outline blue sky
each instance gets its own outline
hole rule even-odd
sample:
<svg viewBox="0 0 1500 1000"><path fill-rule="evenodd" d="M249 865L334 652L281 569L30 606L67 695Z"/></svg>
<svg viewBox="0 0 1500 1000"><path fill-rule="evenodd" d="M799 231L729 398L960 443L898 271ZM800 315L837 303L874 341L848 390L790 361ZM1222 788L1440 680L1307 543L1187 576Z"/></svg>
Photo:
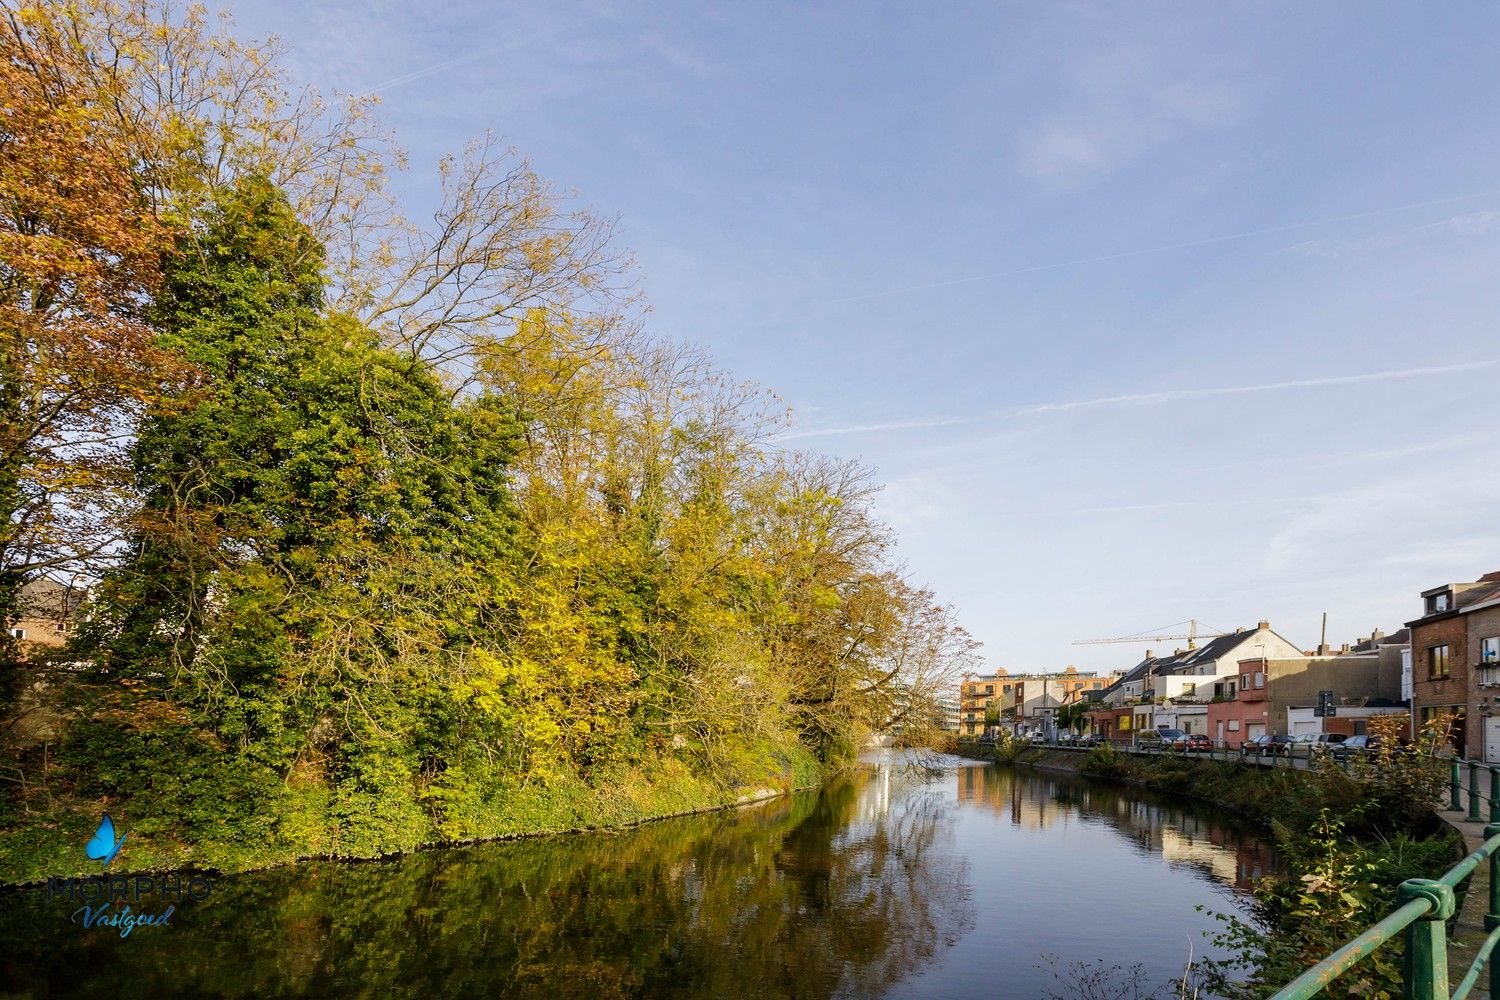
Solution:
<svg viewBox="0 0 1500 1000"><path fill-rule="evenodd" d="M245 33L282 35L298 76L324 89L381 94L384 116L412 157L400 185L414 206L430 199L438 156L487 129L519 148L544 175L619 222L619 240L638 257L656 332L706 346L727 369L775 389L797 415L791 445L867 460L887 485L878 509L897 530L910 574L958 606L993 667L1106 667L1134 662L1143 646L1069 646L1073 638L1125 634L1193 617L1228 629L1266 617L1292 641L1311 647L1324 610L1336 643L1416 615L1418 590L1500 568L1500 8L1486 5L1250 4L409 4L306 0L235 8Z"/></svg>

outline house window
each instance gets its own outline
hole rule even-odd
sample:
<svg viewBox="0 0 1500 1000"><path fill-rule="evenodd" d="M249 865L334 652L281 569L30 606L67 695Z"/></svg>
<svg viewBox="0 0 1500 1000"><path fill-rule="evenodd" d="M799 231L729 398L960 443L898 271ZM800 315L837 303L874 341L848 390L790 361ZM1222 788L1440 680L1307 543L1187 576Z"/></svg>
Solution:
<svg viewBox="0 0 1500 1000"><path fill-rule="evenodd" d="M1430 614L1444 612L1450 609L1451 603L1451 593L1448 591L1445 591L1432 595L1428 599L1427 612Z"/></svg>
<svg viewBox="0 0 1500 1000"><path fill-rule="evenodd" d="M1194 695L1196 690L1196 684L1183 684L1182 696L1186 697Z"/></svg>
<svg viewBox="0 0 1500 1000"><path fill-rule="evenodd" d="M1450 677L1449 646L1444 644L1428 647L1428 679L1444 679Z"/></svg>
<svg viewBox="0 0 1500 1000"><path fill-rule="evenodd" d="M1091 685L1094 690L1098 690L1102 689L1102 682L1096 681Z"/></svg>
<svg viewBox="0 0 1500 1000"><path fill-rule="evenodd" d="M1355 731L1354 735L1366 735L1368 731L1368 725L1367 720L1360 719L1354 721L1354 727Z"/></svg>
<svg viewBox="0 0 1500 1000"><path fill-rule="evenodd" d="M1500 636L1481 638L1480 647L1480 662L1493 662L1500 665Z"/></svg>
<svg viewBox="0 0 1500 1000"><path fill-rule="evenodd" d="M13 628L15 627L9 629L10 634L13 638L22 640L26 639L27 635L26 630L22 628Z"/></svg>
<svg viewBox="0 0 1500 1000"><path fill-rule="evenodd" d="M1240 729L1240 720L1232 719L1228 723L1228 731L1233 732L1238 732Z"/></svg>
<svg viewBox="0 0 1500 1000"><path fill-rule="evenodd" d="M985 686L984 695L993 695L994 691L994 688L992 684L988 684Z"/></svg>
<svg viewBox="0 0 1500 1000"><path fill-rule="evenodd" d="M1255 687L1262 690L1265 686L1265 676L1264 672L1258 671L1254 674L1255 680Z"/></svg>
<svg viewBox="0 0 1500 1000"><path fill-rule="evenodd" d="M1006 684L1002 686L1002 692L1008 695L1011 691L1011 685Z"/></svg>

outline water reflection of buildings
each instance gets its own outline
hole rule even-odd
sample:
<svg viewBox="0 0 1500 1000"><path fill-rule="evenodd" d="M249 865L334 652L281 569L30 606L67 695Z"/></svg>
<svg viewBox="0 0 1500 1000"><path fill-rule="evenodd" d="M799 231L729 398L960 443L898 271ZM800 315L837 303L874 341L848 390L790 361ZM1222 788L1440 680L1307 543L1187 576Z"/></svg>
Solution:
<svg viewBox="0 0 1500 1000"><path fill-rule="evenodd" d="M874 765L875 775L861 787L858 800L857 815L859 820L866 822L875 822L890 812L893 774L893 766L885 761Z"/></svg>
<svg viewBox="0 0 1500 1000"><path fill-rule="evenodd" d="M1105 821L1146 852L1159 854L1169 863L1198 870L1209 878L1244 889L1275 868L1275 853L1250 831L1220 819L1210 818L1198 809L1157 798L1142 790L1128 790L1055 776L1043 776L991 766L961 766L956 773L958 803L989 808L1016 826L1037 829L1067 828L1072 823Z"/></svg>

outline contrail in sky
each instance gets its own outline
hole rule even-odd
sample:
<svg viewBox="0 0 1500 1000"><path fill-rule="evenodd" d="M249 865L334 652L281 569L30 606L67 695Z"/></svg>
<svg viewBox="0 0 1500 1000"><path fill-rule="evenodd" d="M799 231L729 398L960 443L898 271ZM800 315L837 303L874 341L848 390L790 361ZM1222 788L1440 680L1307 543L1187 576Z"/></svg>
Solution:
<svg viewBox="0 0 1500 1000"><path fill-rule="evenodd" d="M561 33L554 31L529 38L512 40L504 43L481 48L404 73L368 87L354 96L359 97L373 96L440 73L451 68L503 53L535 45Z"/></svg>
<svg viewBox="0 0 1500 1000"><path fill-rule="evenodd" d="M1093 399L1023 406L1011 411L1024 414L1063 411L1113 405L1167 402L1198 397L1248 394L1295 389L1314 388L1433 376L1482 369L1500 365L1500 358L1440 366L1422 367L1340 376L1334 376L1243 386L1189 388L1157 392L1101 397Z"/></svg>
<svg viewBox="0 0 1500 1000"><path fill-rule="evenodd" d="M969 416L902 420L795 432L779 436L776 441L898 430L963 425L1008 416L1019 416L1123 405L1150 405L1204 397L1240 395L1428 377L1485 369L1500 366L1500 358L1455 364L1421 367L1248 385L1190 388L1100 397L1089 399L1027 405Z"/></svg>

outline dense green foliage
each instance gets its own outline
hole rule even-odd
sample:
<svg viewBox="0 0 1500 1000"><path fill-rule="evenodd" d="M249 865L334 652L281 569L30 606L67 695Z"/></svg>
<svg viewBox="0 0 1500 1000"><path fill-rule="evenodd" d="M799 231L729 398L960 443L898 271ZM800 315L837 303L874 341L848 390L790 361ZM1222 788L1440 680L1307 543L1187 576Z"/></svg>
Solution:
<svg viewBox="0 0 1500 1000"><path fill-rule="evenodd" d="M866 469L771 446L778 418L766 393L724 377L694 351L650 339L607 292L613 262L597 219L566 211L535 175L480 146L441 167L445 201L430 233L369 209L381 190L369 135L349 132L360 113L317 123L283 102L273 54L207 35L200 12L100 3L30 9L0 34L17 60L83 53L55 90L108 120L69 142L109 164L152 220L118 292L145 344L130 342L131 392L101 411L71 387L19 384L103 425L109 449L30 462L70 486L20 546L0 547L0 611L20 584L65 564L93 595L70 649L1 651L0 749L7 769L0 809L0 882L86 869L80 844L105 810L132 835L120 863L133 868L192 863L238 868L314 854L370 856L436 842L595 825L733 801L747 791L805 785L846 761L874 730L922 743L934 719L933 697L970 661L973 645L947 608L891 568ZM106 207L131 220L100 193L53 200L69 233ZM61 562L16 562L45 543ZM126 258L101 251L104 271Z"/></svg>

